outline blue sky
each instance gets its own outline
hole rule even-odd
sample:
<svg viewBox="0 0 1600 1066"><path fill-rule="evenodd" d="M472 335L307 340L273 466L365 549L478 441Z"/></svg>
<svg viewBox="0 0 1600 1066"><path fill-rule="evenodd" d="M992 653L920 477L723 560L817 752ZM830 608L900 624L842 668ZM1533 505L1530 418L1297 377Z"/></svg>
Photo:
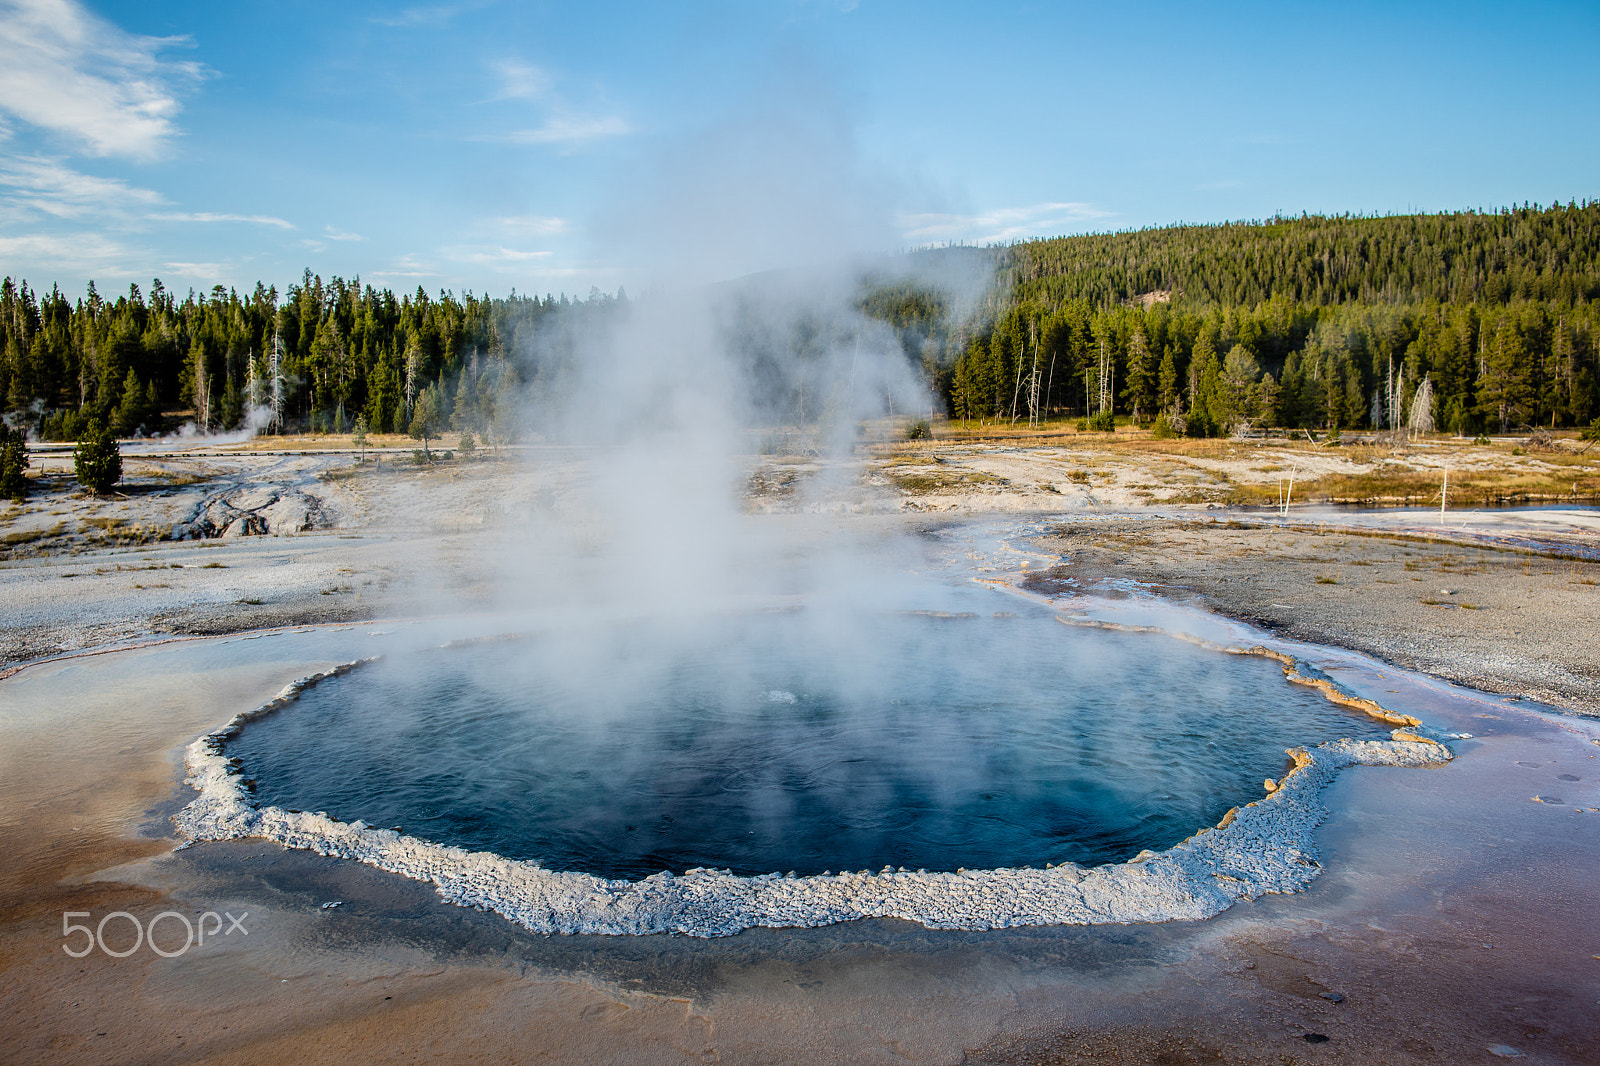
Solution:
<svg viewBox="0 0 1600 1066"><path fill-rule="evenodd" d="M417 5L152 3L0 0L0 273L77 292L91 277L106 291L159 276L172 289L293 282L304 268L402 289L565 292L735 274L853 252L949 241L977 242L1285 213L1426 211L1600 197L1600 4L1102 4L839 2L545 4L468 0Z"/></svg>

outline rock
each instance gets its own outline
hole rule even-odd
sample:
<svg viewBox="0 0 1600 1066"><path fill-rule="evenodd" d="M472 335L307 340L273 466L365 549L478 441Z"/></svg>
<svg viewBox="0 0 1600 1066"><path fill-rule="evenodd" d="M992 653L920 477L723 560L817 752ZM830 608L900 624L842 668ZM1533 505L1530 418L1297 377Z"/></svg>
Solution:
<svg viewBox="0 0 1600 1066"><path fill-rule="evenodd" d="M271 505L279 498L280 490L270 485L263 485L236 492L227 498L228 505L240 511L255 511Z"/></svg>
<svg viewBox="0 0 1600 1066"><path fill-rule="evenodd" d="M1499 1057L1507 1058L1518 1057L1524 1057L1524 1053L1513 1047L1501 1044L1489 1046L1488 1050L1490 1054Z"/></svg>
<svg viewBox="0 0 1600 1066"><path fill-rule="evenodd" d="M296 493L282 496L258 512L272 533L301 532L314 528L312 518L314 503L307 496Z"/></svg>
<svg viewBox="0 0 1600 1066"><path fill-rule="evenodd" d="M1337 992L1324 992L1319 994L1320 997L1333 1003L1340 1003L1344 1001L1346 997L1342 994Z"/></svg>
<svg viewBox="0 0 1600 1066"><path fill-rule="evenodd" d="M173 524L169 537L174 540L200 539L301 532L331 526L317 497L298 491L286 491L268 486L222 493L202 501L185 521Z"/></svg>
<svg viewBox="0 0 1600 1066"><path fill-rule="evenodd" d="M229 522L220 535L225 538L253 535L259 535L267 532L266 523L257 515L245 514Z"/></svg>

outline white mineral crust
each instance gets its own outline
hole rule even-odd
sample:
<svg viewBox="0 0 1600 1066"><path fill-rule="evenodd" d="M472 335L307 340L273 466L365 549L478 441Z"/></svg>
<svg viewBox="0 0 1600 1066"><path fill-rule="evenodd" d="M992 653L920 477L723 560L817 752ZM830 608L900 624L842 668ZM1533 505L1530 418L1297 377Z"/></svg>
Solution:
<svg viewBox="0 0 1600 1066"><path fill-rule="evenodd" d="M933 873L890 870L790 878L774 873L750 878L703 867L678 876L665 872L634 882L546 869L535 863L443 846L397 832L276 807L257 808L249 801L223 747L247 721L286 707L308 685L362 665L357 661L288 685L274 699L194 741L186 751L187 782L200 793L173 821L195 841L262 836L286 846L360 862L433 885L447 902L495 912L537 933L730 935L751 927L810 927L869 917L899 918L937 929L987 929L1034 925L1153 922L1211 917L1241 898L1298 891L1319 872L1313 831L1329 814L1319 795L1339 770L1352 765L1419 767L1443 764L1453 756L1443 744L1412 740L1366 741L1342 740L1287 751L1300 765L1266 796L1238 809L1217 828L1205 829L1163 853L1145 852L1129 862L1086 868L1074 865Z"/></svg>

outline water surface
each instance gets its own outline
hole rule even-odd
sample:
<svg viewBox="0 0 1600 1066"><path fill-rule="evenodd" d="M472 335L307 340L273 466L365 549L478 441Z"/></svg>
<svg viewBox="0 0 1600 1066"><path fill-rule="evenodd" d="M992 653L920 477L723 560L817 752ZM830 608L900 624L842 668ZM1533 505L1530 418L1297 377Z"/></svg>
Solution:
<svg viewBox="0 0 1600 1066"><path fill-rule="evenodd" d="M286 710L248 725L229 748L257 784L258 801L388 827L442 843L623 879L707 865L745 874L899 868L932 870L1121 861L1146 848L1163 850L1261 793L1263 778L1282 774L1286 747L1334 738L1385 735L1378 724L1285 683L1275 662L1208 651L1162 636L1066 628L1044 610L943 617L799 610L667 623L631 622L395 657L316 686Z"/></svg>

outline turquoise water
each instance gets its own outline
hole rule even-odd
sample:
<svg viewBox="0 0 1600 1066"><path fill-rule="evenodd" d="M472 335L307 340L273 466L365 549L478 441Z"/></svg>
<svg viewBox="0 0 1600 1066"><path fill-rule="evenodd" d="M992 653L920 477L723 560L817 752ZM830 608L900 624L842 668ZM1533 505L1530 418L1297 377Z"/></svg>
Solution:
<svg viewBox="0 0 1600 1066"><path fill-rule="evenodd" d="M1286 747L1340 737L1384 736L1379 724L1284 682L1276 663L1200 649L1162 636L1066 628L1042 610L1011 616L929 617L912 614L825 614L804 610L668 623L636 622L404 655L317 685L285 710L248 725L230 745L263 804L323 812L458 846L621 879L708 865L744 874L897 868L942 870L1125 860L1144 848L1162 850L1262 793L1262 779L1282 774Z"/></svg>

